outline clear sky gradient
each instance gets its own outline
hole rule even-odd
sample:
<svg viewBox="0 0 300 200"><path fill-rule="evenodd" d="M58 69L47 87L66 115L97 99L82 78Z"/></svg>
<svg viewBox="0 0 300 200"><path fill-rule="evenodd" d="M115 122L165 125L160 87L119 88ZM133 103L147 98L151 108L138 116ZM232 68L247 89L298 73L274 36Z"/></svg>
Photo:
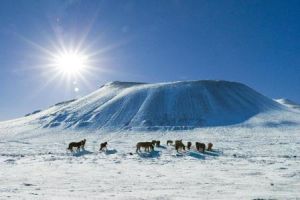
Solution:
<svg viewBox="0 0 300 200"><path fill-rule="evenodd" d="M22 116L37 109L43 109L58 102L83 96L97 89L105 82L117 80L123 81L160 82L182 80L218 79L242 82L271 98L287 98L300 103L300 0L294 0L271 0L250 1L210 0L206 1L196 0L171 1L150 0L133 1L119 0L96 1L90 0L83 1L77 0L69 1L55 0L0 0L0 121ZM80 44L80 48L90 56L91 71L84 73L81 77L69 78L61 76L55 77L55 73L47 66L52 63L48 52L55 54L62 47L71 49Z"/></svg>

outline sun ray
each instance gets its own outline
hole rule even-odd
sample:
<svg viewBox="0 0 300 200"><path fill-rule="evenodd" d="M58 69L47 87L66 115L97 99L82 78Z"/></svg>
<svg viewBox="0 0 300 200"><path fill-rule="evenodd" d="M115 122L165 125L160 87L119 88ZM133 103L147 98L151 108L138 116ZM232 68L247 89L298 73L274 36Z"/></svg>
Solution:
<svg viewBox="0 0 300 200"><path fill-rule="evenodd" d="M31 60L34 57L39 64L35 66L27 67L23 70L39 70L41 73L36 73L44 83L39 85L38 86L30 97L34 98L44 90L50 89L55 91L58 89L65 92L65 93L69 98L72 93L77 96L83 93L86 89L91 90L95 89L95 86L90 83L94 82L99 79L99 74L112 74L117 75L121 73L115 70L111 62L112 60L108 53L118 48L127 43L125 40L99 48L102 37L101 32L96 39L87 43L87 38L94 23L93 21L83 29L79 38L73 37L67 38L58 30L53 26L54 36L56 40L52 40L48 37L48 45L41 45L32 41L21 35L17 35L20 39L39 51L41 52L40 56L37 54L30 55Z"/></svg>
<svg viewBox="0 0 300 200"><path fill-rule="evenodd" d="M44 83L39 85L39 87L34 90L27 98L29 99L27 100L32 100L38 96L38 94L46 88L52 83L58 79L60 77L61 77L60 73L56 72L57 73L53 73L51 77L47 76L49 77L44 81Z"/></svg>
<svg viewBox="0 0 300 200"><path fill-rule="evenodd" d="M76 51L78 51L83 48L83 44L84 45L88 35L89 35L90 32L98 16L100 9L97 9L97 10L92 18L91 22L89 23L83 32L83 35L77 44L75 48Z"/></svg>
<svg viewBox="0 0 300 200"><path fill-rule="evenodd" d="M14 34L20 39L32 46L40 50L48 55L52 56L54 55L51 51L46 48L45 48L38 44L26 38L26 37L16 33Z"/></svg>

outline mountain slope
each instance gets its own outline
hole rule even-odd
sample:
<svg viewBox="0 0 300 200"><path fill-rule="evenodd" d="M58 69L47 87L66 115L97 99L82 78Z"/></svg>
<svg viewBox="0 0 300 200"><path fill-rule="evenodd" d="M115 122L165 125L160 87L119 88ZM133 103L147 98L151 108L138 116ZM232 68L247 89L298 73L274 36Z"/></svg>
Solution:
<svg viewBox="0 0 300 200"><path fill-rule="evenodd" d="M152 84L123 82L114 82L103 85L100 89L80 99L59 103L46 110L24 117L28 123L40 124L45 128L52 127L73 128L112 129L118 129L145 128L149 129L164 128L181 129L208 126L216 126L240 123L257 114L272 110L278 110L285 109L280 104L262 95L245 85L240 83L224 81L203 81L190 81Z"/></svg>
<svg viewBox="0 0 300 200"><path fill-rule="evenodd" d="M289 108L296 109L300 111L300 104L294 102L288 99L287 99L281 98L283 99L276 99L275 101Z"/></svg>

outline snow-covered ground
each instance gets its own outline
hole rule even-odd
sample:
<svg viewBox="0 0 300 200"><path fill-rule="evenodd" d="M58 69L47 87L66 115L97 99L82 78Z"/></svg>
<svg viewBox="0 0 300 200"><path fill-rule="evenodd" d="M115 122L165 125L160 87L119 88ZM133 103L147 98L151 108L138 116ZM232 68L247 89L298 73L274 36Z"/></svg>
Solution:
<svg viewBox="0 0 300 200"><path fill-rule="evenodd" d="M300 111L295 103L285 100L275 101L258 93L244 84L222 81L188 81L182 82L151 84L116 82L106 84L93 93L77 100L62 102L42 111L38 110L21 118L0 123L0 199L155 199L300 199ZM160 140L162 145L150 153L135 153L136 142ZM172 146L166 146L166 140L183 139L184 143L193 142L192 150L177 153ZM74 154L66 151L68 144L73 141L79 141L85 138L87 139L85 150ZM213 142L213 152L200 153L195 151L196 141L206 143ZM99 144L106 141L109 143L107 152L99 152ZM182 129L195 128L191 130Z"/></svg>
<svg viewBox="0 0 300 200"><path fill-rule="evenodd" d="M298 113L290 116L281 116L287 120L293 116L294 124L268 124L260 123L265 116L258 116L240 125L198 129L185 131L167 131L145 132L121 131L111 133L99 131L70 131L59 129L33 129L29 126L25 128L12 128L3 124L0 127L0 199L257 199L296 199L300 197L300 119ZM192 150L177 154L173 146L166 146L166 140L182 139L185 143L192 140L194 146L194 141L210 142L214 143L214 151L202 154ZM135 154L135 144L139 141L150 141L154 139L161 140L162 146L150 154L146 153ZM68 143L72 141L78 141L87 138L86 150L79 153L72 154L66 151ZM108 152L98 152L100 142L109 141Z"/></svg>

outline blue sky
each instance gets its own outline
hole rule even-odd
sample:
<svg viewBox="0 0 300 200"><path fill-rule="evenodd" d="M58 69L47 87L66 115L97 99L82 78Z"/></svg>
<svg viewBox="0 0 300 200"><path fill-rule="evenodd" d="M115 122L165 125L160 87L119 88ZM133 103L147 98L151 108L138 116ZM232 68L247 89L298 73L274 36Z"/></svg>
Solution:
<svg viewBox="0 0 300 200"><path fill-rule="evenodd" d="M27 0L0 0L0 120L4 120L22 116L27 113L38 109L42 109L61 101L76 98L87 94L99 88L103 83L116 80L125 81L158 82L182 80L218 79L242 82L271 98L285 97L300 103L300 1L255 0L243 1L192 0L176 1L145 0L137 1L110 0L105 1L55 0L48 1L44 0L35 1ZM48 67L52 62L48 54L56 54L60 48L72 49L80 44L80 49L90 56L90 72L84 73L81 78L75 77L69 78L61 76L55 77L55 72Z"/></svg>

